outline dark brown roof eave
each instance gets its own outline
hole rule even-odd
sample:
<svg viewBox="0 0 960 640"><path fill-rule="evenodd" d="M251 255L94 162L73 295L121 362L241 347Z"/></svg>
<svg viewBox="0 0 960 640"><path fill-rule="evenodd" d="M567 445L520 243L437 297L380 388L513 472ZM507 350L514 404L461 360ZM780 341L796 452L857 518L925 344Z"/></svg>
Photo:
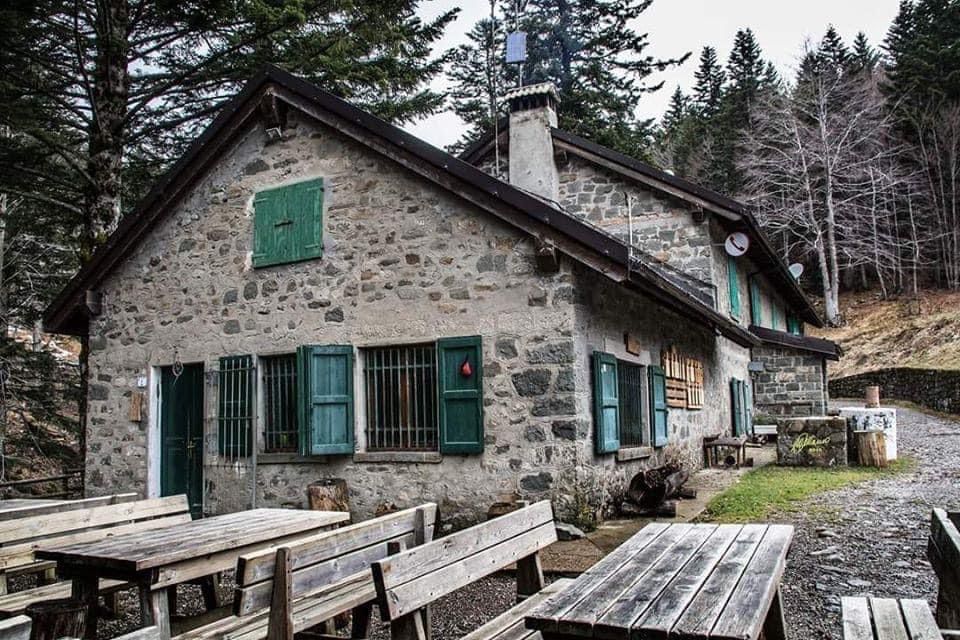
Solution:
<svg viewBox="0 0 960 640"><path fill-rule="evenodd" d="M748 329L765 344L790 348L818 354L832 360L837 361L843 354L842 347L830 340L808 336L802 336L763 327L752 325Z"/></svg>

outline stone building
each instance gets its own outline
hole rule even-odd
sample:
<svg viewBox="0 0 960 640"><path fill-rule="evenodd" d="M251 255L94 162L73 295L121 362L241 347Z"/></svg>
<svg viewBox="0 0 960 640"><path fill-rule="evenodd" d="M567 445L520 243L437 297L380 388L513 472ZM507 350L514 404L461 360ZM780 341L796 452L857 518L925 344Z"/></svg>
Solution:
<svg viewBox="0 0 960 640"><path fill-rule="evenodd" d="M436 500L447 518L474 520L503 493L553 498L562 516L582 520L600 517L621 499L625 484L637 470L671 459L699 467L703 435L749 431L752 410L751 349L776 348L750 328L763 324L779 336L820 320L748 213L737 203L556 129L556 95L548 85L527 88L510 95L510 121L501 141L487 139L458 159L272 66L251 80L63 291L45 315L48 330L89 337L86 483L91 494L137 489L150 496L186 491L197 512L216 513L263 505L303 505L306 484L332 476L347 480L353 511L365 518L384 505ZM735 230L751 239L746 255L728 259L722 243Z"/></svg>

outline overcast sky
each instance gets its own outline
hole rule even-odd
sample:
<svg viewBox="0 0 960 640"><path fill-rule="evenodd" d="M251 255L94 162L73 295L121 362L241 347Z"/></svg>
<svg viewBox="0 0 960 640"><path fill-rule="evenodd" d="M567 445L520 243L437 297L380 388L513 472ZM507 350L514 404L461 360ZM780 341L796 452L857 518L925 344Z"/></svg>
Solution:
<svg viewBox="0 0 960 640"><path fill-rule="evenodd" d="M676 57L690 50L693 55L683 66L650 77L666 82L660 91L644 96L638 107L641 116L659 118L665 110L671 94L678 84L687 93L691 87L700 49L706 45L714 46L725 62L737 30L744 27L753 28L767 60L773 61L781 71L789 73L795 68L805 41L818 41L829 24L833 24L849 45L858 31L864 31L874 46L881 42L898 8L898 0L678 0L655 0L651 7L642 14L636 27L641 32L649 32L650 54L663 58ZM451 7L458 6L462 9L457 20L449 26L439 50L466 42L465 34L474 23L489 13L488 0L434 0L423 4L420 14L427 19ZM408 131L438 146L450 144L462 135L463 125L455 115L448 111L407 126ZM444 78L436 81L435 88L443 91L448 81Z"/></svg>

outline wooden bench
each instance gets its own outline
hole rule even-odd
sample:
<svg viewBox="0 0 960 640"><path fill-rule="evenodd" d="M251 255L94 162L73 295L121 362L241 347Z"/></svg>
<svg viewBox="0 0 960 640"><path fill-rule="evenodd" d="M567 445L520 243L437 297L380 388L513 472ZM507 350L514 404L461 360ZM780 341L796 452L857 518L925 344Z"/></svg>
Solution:
<svg viewBox="0 0 960 640"><path fill-rule="evenodd" d="M120 494L77 500L63 501L59 500L41 501L0 511L0 521L6 521L95 507L134 501L139 495L135 493ZM43 573L41 584L56 582L55 563L44 561L35 561L9 570L0 569L0 596L8 594L8 578L18 575L37 573Z"/></svg>
<svg viewBox="0 0 960 640"><path fill-rule="evenodd" d="M950 512L937 508L932 511L930 536L928 542L928 559L939 581L936 615L936 619L940 627L947 629L960 629L960 532L957 525L960 520L960 513Z"/></svg>
<svg viewBox="0 0 960 640"><path fill-rule="evenodd" d="M922 600L908 599L899 600L883 598L842 597L843 640L939 640L943 638L927 602Z"/></svg>
<svg viewBox="0 0 960 640"><path fill-rule="evenodd" d="M0 521L0 575L27 571L49 563L38 562L33 553L40 547L98 540L108 536L137 531L163 528L191 521L187 499L184 495L90 506L86 503L79 508L65 511L51 511L37 515ZM22 614L29 604L46 600L70 597L72 588L70 582L57 582L22 591L0 595L0 618ZM99 589L108 594L126 587L124 582L115 580L102 580Z"/></svg>
<svg viewBox="0 0 960 640"><path fill-rule="evenodd" d="M237 563L234 615L181 634L176 638L251 640L262 638L273 640L292 640L294 634L320 625L343 613L353 611L352 638L366 637L375 592L370 564L387 556L388 551L396 546L414 547L432 539L437 517L436 504L425 504L419 507L398 512L324 533L312 535L241 557Z"/></svg>
<svg viewBox="0 0 960 640"><path fill-rule="evenodd" d="M543 501L416 548L403 551L372 564L380 616L391 624L391 635L394 640L425 640L430 637L429 605L434 601L516 562L517 584L519 604L466 636L464 640L488 640L494 638L519 640L540 634L524 627L524 614L567 585L569 580L556 581L546 589L538 552L557 540L551 504Z"/></svg>
<svg viewBox="0 0 960 640"><path fill-rule="evenodd" d="M705 466L708 468L718 465L719 454L726 449L732 449L736 451L735 462L736 467L739 468L744 464L746 457L745 452L746 440L746 436L731 436L715 435L703 437L703 449L705 461Z"/></svg>
<svg viewBox="0 0 960 640"><path fill-rule="evenodd" d="M0 640L29 640L31 628L31 619L22 615L0 621Z"/></svg>

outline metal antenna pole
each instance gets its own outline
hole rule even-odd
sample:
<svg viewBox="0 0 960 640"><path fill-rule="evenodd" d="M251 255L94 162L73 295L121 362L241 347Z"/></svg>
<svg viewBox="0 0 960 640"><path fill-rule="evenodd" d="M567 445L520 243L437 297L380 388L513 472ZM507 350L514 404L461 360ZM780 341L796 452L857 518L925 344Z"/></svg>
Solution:
<svg viewBox="0 0 960 640"><path fill-rule="evenodd" d="M491 77L492 107L492 111L491 116L493 120L494 134L495 162L495 177L501 179L501 170L500 159L498 118L497 89L497 77L498 65L495 44L496 20L495 16L496 0L490 0L490 38L488 54L488 71Z"/></svg>

